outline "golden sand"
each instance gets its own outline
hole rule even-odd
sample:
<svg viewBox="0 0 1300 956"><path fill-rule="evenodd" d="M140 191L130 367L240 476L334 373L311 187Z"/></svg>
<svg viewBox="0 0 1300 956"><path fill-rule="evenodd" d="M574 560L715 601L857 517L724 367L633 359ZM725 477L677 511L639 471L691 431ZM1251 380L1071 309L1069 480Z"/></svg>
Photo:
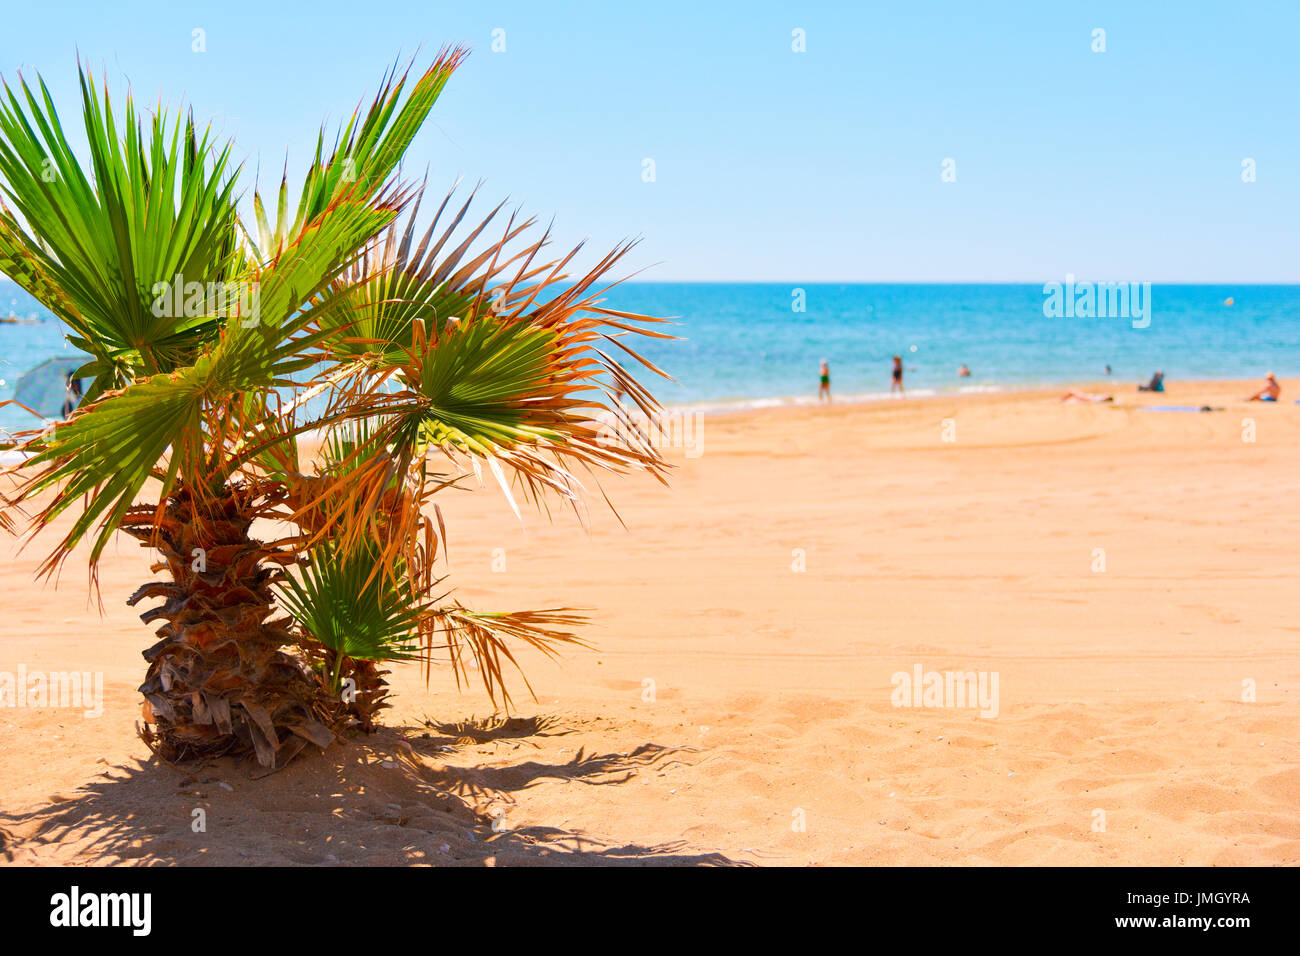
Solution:
<svg viewBox="0 0 1300 956"><path fill-rule="evenodd" d="M389 729L257 780L255 764L221 761L187 776L153 763L134 731L149 630L122 601L149 575L147 554L123 538L102 565L103 618L87 601L82 561L74 556L58 590L33 583L32 571L56 534L18 551L12 538L0 542L0 667L103 672L104 713L0 708L0 858L20 863L353 863L740 862L796 864L1294 864L1300 861L1300 528L1300 382L1285 382L1280 405L1244 404L1253 383L1176 383L1158 397L1117 388L1118 405L1061 405L1060 390L765 411L707 418L699 457L668 449L676 467L670 490L641 477L602 481L628 527L622 528L592 488L589 535L563 510L517 522L497 489L443 495L457 596L478 609L592 607L594 652L571 651L561 665L522 655L538 701L517 685L516 720L495 729L480 722L492 709L477 687L458 693L449 674L435 673L429 693L415 670L399 672ZM998 680L996 717L969 706L898 706L894 677L968 671ZM1143 403L1222 407L1207 413L1146 413Z"/></svg>

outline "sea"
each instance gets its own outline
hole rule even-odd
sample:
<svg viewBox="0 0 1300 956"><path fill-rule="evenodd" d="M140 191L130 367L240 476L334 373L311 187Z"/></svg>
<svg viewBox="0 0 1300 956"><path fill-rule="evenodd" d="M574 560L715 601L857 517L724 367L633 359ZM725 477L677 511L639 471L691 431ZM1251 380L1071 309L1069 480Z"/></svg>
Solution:
<svg viewBox="0 0 1300 956"><path fill-rule="evenodd" d="M628 282L605 293L610 308L670 318L671 324L657 327L678 337L670 341L628 335L624 341L674 378L671 382L643 373L640 377L666 405L708 412L816 402L820 361L828 362L835 401L888 400L893 355L903 357L905 394L916 397L949 393L985 392L1107 381L1117 388L1147 380L1160 369L1167 383L1201 379L1258 379L1271 370L1281 377L1300 376L1300 285L1152 285L1135 291L1127 309L1099 289L1090 308L1082 306L1084 283L1064 288L1041 284L824 284L818 283ZM34 320L33 324L0 323L0 399L11 398L16 377L49 357L69 354L61 323L8 280L0 282L0 316ZM29 416L12 406L0 408L0 428L30 427ZM957 375L964 364L970 377Z"/></svg>

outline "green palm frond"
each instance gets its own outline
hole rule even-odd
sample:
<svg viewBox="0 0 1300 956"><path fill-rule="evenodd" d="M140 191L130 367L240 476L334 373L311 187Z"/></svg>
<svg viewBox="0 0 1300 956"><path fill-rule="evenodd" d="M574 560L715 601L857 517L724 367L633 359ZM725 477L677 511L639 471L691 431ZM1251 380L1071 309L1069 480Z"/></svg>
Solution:
<svg viewBox="0 0 1300 956"><path fill-rule="evenodd" d="M315 359L300 355L321 336L297 337L310 322L349 308L346 297L333 297L312 303L361 254L361 248L396 217L399 207L386 197L369 202L347 197L336 201L311 221L266 267L248 274L258 302L256 315L229 319L213 352L222 381L231 391L270 386L310 365Z"/></svg>
<svg viewBox="0 0 1300 956"><path fill-rule="evenodd" d="M307 322L295 283L302 283L308 296L327 284L348 264L347 253L393 217L392 210L343 201L320 216L295 244L285 249L278 261L261 272L262 304L258 323L248 328L244 317L231 317L215 346L189 366L139 381L82 408L49 436L35 439L27 449L37 453L19 468L34 476L27 496L55 486L60 489L46 509L42 526L85 494L91 494L58 552L62 557L101 519L90 559L97 561L119 521L149 479L165 466L163 494L169 493L179 472L193 488L202 488L226 475L207 473L221 449L208 447L215 426L227 425L220 415L204 410L218 408L230 415L233 396L290 382L287 376L302 365L293 358L299 346L291 336ZM231 441L239 439L242 427L225 430Z"/></svg>
<svg viewBox="0 0 1300 956"><path fill-rule="evenodd" d="M444 48L427 70L417 79L403 103L402 94L409 80L409 70L398 75L396 68L386 75L376 96L363 118L358 108L344 128L328 158L324 157L324 128L320 132L313 161L308 171L292 221L288 219L287 180L282 178L278 196L275 226L269 222L260 195L255 193L255 215L259 247L264 258L274 256L297 233L343 196L371 196L386 184L450 78L468 52L463 48Z"/></svg>
<svg viewBox="0 0 1300 956"><path fill-rule="evenodd" d="M481 321L449 324L442 332L435 347L426 350L407 383L423 400L423 412L414 422L420 434L408 436L420 454L431 444L485 456L493 454L496 448L524 443L562 441L562 432L542 424L539 416L531 415L528 400L546 391L553 375L550 362L557 343L554 331L525 323L511 324Z"/></svg>
<svg viewBox="0 0 1300 956"><path fill-rule="evenodd" d="M72 328L71 343L96 358L95 380L86 396L90 399L132 377L171 370L190 364L201 347L215 339L222 323L207 314L194 315L157 307L157 289L181 276L181 283L218 284L231 280L240 263L234 192L239 171L230 166L230 145L215 142L208 130L198 134L192 120L171 122L161 109L146 125L128 95L120 129L106 89L102 97L84 70L79 73L90 166L84 170L67 141L45 82L38 78L36 89L20 78L17 90L5 84L0 104L0 176L8 202L0 212L0 268Z"/></svg>
<svg viewBox="0 0 1300 956"><path fill-rule="evenodd" d="M595 417L607 407L600 401L612 382L618 382L650 416L660 407L600 346L612 343L640 362L640 357L618 339L627 332L662 336L640 324L662 320L607 311L599 305L604 288L592 290L595 283L617 263L629 246L617 247L584 277L570 283L562 270L573 255L546 265L543 278L531 282L533 253L546 241L546 236L529 246L516 277L492 286L479 282L474 301L462 316L412 320L410 348L400 360L386 350L376 363L399 388L374 396L374 408L385 415L396 455L403 461L418 461L432 451L469 458L471 468L484 460L515 505L505 471L511 471L528 498L537 501L548 490L574 500L582 487L572 468L624 471L643 468L662 478L666 468L658 451L647 440L618 445L605 440ZM512 258L496 244L487 263Z"/></svg>
<svg viewBox="0 0 1300 956"><path fill-rule="evenodd" d="M377 661L411 660L420 657L418 630L424 610L417 597L387 576L375 573L376 554L364 549L347 555L328 542L311 550L307 563L295 574L288 574L279 592L286 609L304 633L332 651L340 663L343 658Z"/></svg>
<svg viewBox="0 0 1300 956"><path fill-rule="evenodd" d="M511 484L519 484L525 497L539 504L548 491L575 502L582 489L573 467L622 471L645 468L662 479L667 466L640 429L624 429L625 442L613 443L596 419L611 408L625 415L619 402L604 403L614 389L626 395L649 417L659 414L659 404L607 350L618 349L656 374L664 374L622 342L629 334L672 338L647 326L664 320L605 309L600 298L613 283L600 284L632 245L619 245L585 275L573 281L564 271L581 247L556 261L539 261L538 253L549 244L549 231L528 235L535 222L510 219L496 239L482 239L501 205L461 236L455 233L468 214L473 194L442 224L455 191L444 197L423 235L417 231L418 193L404 228L390 227L382 247L374 246L324 298L352 304L314 317L313 328L322 361L363 365L352 390L341 397L339 414L380 420L389 458L404 467L423 463L431 451L441 451L480 475L485 462L517 512Z"/></svg>
<svg viewBox="0 0 1300 956"><path fill-rule="evenodd" d="M451 249L445 249L465 217L474 198L473 191L440 234L443 217L455 192L454 188L443 199L422 237L416 231L424 188L420 189L409 211L405 229L389 229L383 248L368 251L347 277L347 294L354 300L350 323L320 323L327 335L322 342L332 356L361 358L377 355L376 367L397 365L412 345L412 325L418 318L439 333L449 320L461 317L476 308L492 281L519 259L533 256L545 239L503 257L500 250L535 224L531 219L516 226L513 216L504 237L466 262L470 249L505 204L498 205Z"/></svg>
<svg viewBox="0 0 1300 956"><path fill-rule="evenodd" d="M92 549L91 564L95 564L120 520L171 448L171 460L164 479L164 495L173 487L178 466L183 460L201 457L202 422L200 417L204 369L211 364L205 357L198 366L175 374L154 376L77 411L68 422L58 425L50 435L30 437L21 448L34 455L17 468L27 479L20 489L22 499L29 499L52 488L57 490L37 517L33 535L84 497L84 505L66 536L42 567L45 573L53 572L76 544L99 522L100 528Z"/></svg>

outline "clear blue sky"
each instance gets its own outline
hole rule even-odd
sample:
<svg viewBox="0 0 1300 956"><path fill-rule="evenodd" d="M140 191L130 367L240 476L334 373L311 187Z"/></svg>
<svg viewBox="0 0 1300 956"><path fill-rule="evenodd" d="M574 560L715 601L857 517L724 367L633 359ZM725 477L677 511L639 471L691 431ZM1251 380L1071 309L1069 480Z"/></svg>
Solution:
<svg viewBox="0 0 1300 956"><path fill-rule="evenodd" d="M511 197L544 220L557 216L557 236L603 248L628 235L645 235L633 265L653 265L647 279L1041 281L1076 276L1147 281L1300 282L1300 56L1300 5L1294 1L1210 2L842 3L444 3L412 0L6 2L0 14L0 73L39 69L68 119L76 115L75 53L145 101L185 102L237 138L237 151L271 183L288 150L291 174L306 161L322 119L335 122L374 90L386 66L422 46L425 61L446 41L474 48L411 151L409 172L429 172L439 190L459 176L485 179L484 199ZM207 53L190 51L195 27L206 30ZM955 159L957 182L940 182L943 159ZM1092 53L1092 30L1105 28L1107 52ZM806 30L807 53L790 50L794 28ZM1257 182L1242 183L1241 162L1257 162ZM642 160L655 160L657 182L642 182ZM505 30L506 53L490 51L495 28Z"/></svg>

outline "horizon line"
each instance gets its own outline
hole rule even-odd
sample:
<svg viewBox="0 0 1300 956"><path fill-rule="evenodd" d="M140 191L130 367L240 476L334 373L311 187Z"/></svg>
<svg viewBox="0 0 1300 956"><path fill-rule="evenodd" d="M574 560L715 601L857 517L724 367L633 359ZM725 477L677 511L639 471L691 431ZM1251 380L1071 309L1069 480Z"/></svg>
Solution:
<svg viewBox="0 0 1300 956"><path fill-rule="evenodd" d="M648 279L630 278L623 280L618 284L742 284L765 285L939 285L1041 285L1052 282L1061 282L1064 277L1055 277L1044 280L1032 279L998 280L980 279L741 279L719 278L697 279ZM1300 286L1300 279L1259 281L1230 280L1196 281L1160 279L1144 280L1091 278L1075 275L1072 280L1077 284L1104 282L1148 282L1152 285L1177 286Z"/></svg>
<svg viewBox="0 0 1300 956"><path fill-rule="evenodd" d="M644 284L738 284L761 285L1017 285L1033 286L1062 281L1062 277L1055 277L1044 280L1034 279L911 279L901 278L879 279L782 279L722 278L644 278L628 277L615 283L621 285ZM1094 278L1076 275L1072 277L1076 285L1099 282L1148 283L1152 285L1213 287L1218 286L1300 286L1300 278L1292 280L1200 280L1196 281L1159 279L1143 280ZM14 279L0 272L0 282L12 283L22 288Z"/></svg>

